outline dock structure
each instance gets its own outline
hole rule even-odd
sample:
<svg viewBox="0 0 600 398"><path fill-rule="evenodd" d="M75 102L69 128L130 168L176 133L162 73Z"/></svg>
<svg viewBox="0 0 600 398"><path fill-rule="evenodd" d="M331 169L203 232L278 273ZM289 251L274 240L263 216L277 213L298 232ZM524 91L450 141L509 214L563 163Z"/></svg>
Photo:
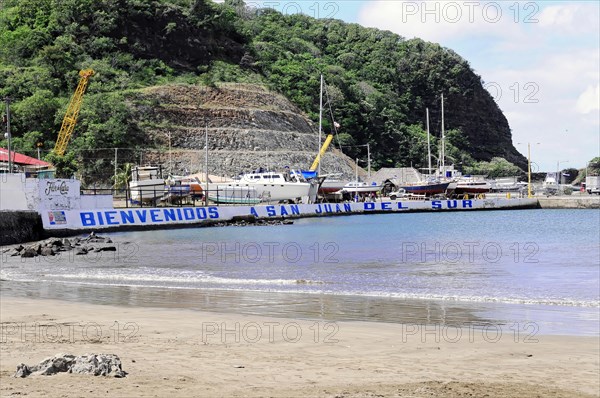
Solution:
<svg viewBox="0 0 600 398"><path fill-rule="evenodd" d="M54 179L29 179L19 174L5 174L0 181L1 194L0 207L5 220L13 220L6 213L26 212L37 215L32 220L31 233L21 240L34 240L42 227L42 234L52 235L56 234L71 235L94 230L117 231L171 228L202 227L234 223L238 220L270 220L349 215L392 214L419 212L471 211L547 208L600 208L600 196L576 195L565 197L542 197L530 198L505 196L501 197L450 199L410 200L401 198L397 200L381 197L374 201L341 203L293 204L267 204L236 206L202 206L114 208L112 195L85 195L81 193L80 182L76 180ZM26 223L2 222L5 232L1 244L14 243L14 237L22 236L17 229L27 227ZM9 223L16 230L8 232Z"/></svg>

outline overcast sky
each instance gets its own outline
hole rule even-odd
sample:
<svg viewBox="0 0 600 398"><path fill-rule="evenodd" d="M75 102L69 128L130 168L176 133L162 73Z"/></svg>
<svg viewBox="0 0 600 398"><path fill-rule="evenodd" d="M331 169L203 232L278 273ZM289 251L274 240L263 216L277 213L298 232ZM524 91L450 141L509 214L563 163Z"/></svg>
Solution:
<svg viewBox="0 0 600 398"><path fill-rule="evenodd" d="M284 13L301 13L321 18L334 18L363 25L392 31L407 38L417 37L449 47L466 59L485 84L508 119L516 148L527 157L527 142L532 144L532 159L535 169L546 171L556 170L559 160L561 169L570 167L583 168L594 156L600 156L600 1L426 1L370 0L310 1L246 1L246 5L260 5L270 7Z"/></svg>

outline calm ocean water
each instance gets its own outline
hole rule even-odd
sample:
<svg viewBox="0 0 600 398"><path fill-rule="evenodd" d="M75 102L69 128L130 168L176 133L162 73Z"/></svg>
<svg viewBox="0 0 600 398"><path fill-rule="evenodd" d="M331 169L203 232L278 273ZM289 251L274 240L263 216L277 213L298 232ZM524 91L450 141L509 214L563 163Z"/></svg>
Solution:
<svg viewBox="0 0 600 398"><path fill-rule="evenodd" d="M598 334L600 287L600 212L592 210L528 210L512 211L402 214L356 216L298 220L291 226L206 228L109 234L119 250L86 257L66 254L50 259L26 259L3 257L0 272L2 294L88 301L122 305L163 305L259 313L267 315L314 315L340 319L398 321L413 308L420 308L441 321L456 319L480 322L540 321L552 333Z"/></svg>

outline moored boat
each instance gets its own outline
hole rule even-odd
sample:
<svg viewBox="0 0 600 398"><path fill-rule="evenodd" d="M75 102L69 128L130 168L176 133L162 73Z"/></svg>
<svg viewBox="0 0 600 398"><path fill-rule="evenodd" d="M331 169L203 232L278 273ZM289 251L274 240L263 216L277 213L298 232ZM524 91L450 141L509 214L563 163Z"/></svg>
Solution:
<svg viewBox="0 0 600 398"><path fill-rule="evenodd" d="M255 173L242 174L223 187L247 187L254 188L263 201L271 201L275 202L286 201L291 201L296 202L301 200L308 204L312 184L305 181L300 173L278 172L257 172Z"/></svg>
<svg viewBox="0 0 600 398"><path fill-rule="evenodd" d="M458 195L467 194L481 194L490 192L491 188L491 184L487 181L483 179L479 179L471 177L462 177L457 180L455 189L454 193Z"/></svg>
<svg viewBox="0 0 600 398"><path fill-rule="evenodd" d="M429 196L439 194L445 193L449 186L451 182L437 182L433 181L431 182L424 182L401 186L402 189L406 190L406 192L416 194Z"/></svg>
<svg viewBox="0 0 600 398"><path fill-rule="evenodd" d="M380 191L382 188L382 186L375 183L371 184L367 184L366 182L361 182L355 181L347 183L343 188L342 191L350 193L372 193Z"/></svg>
<svg viewBox="0 0 600 398"><path fill-rule="evenodd" d="M208 198L212 202L220 204L228 204L251 205L259 204L262 199L259 195L254 187L234 186L226 186L218 185L215 190L209 193Z"/></svg>
<svg viewBox="0 0 600 398"><path fill-rule="evenodd" d="M165 194L165 181L162 177L162 171L160 167L154 166L143 166L145 167L135 166L131 172L131 180L129 183L131 198L132 203L139 203L154 202Z"/></svg>

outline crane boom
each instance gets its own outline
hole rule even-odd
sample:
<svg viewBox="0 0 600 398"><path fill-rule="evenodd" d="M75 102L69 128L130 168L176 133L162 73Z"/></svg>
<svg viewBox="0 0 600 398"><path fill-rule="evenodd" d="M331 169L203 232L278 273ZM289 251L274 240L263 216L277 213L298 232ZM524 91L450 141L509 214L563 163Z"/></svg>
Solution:
<svg viewBox="0 0 600 398"><path fill-rule="evenodd" d="M89 78L95 74L94 70L90 69L86 69L79 72L81 78L73 96L71 99L64 117L54 150L55 153L59 156L63 156L75 127L81 106L84 94L88 84Z"/></svg>
<svg viewBox="0 0 600 398"><path fill-rule="evenodd" d="M334 137L331 133L330 135L328 135L320 151L312 165L310 169L310 171L316 171L320 162L321 158L323 157Z"/></svg>

